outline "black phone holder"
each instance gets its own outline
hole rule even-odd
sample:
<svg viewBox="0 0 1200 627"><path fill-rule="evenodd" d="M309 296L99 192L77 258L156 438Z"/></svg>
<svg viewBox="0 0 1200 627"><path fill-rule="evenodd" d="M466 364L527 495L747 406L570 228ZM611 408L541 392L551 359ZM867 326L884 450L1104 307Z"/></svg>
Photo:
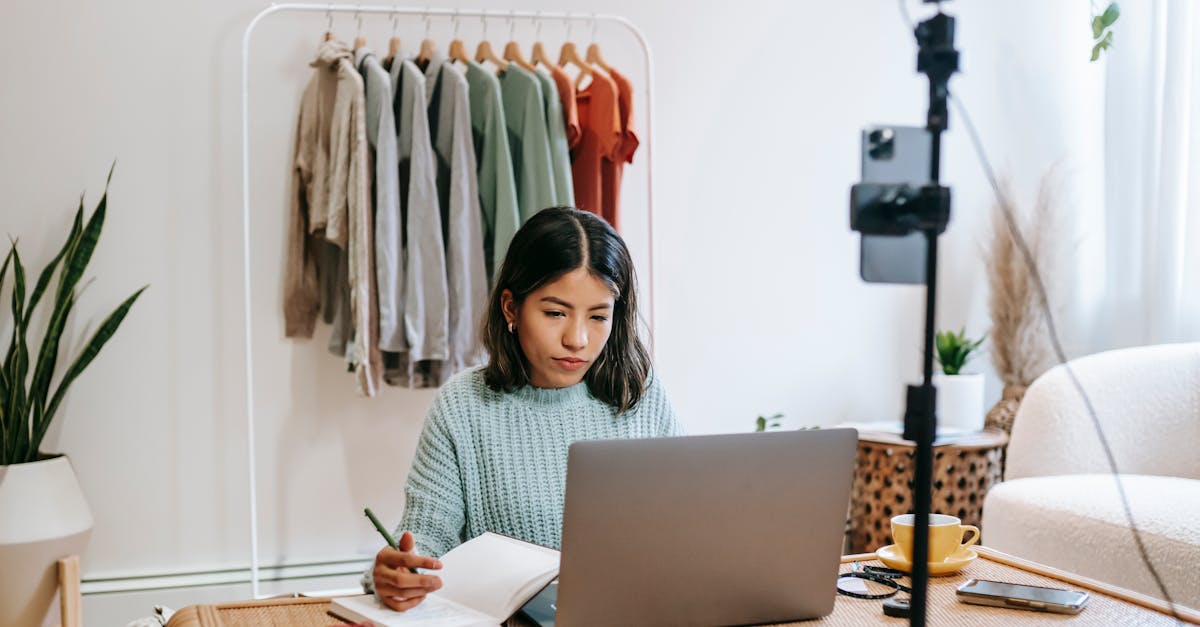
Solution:
<svg viewBox="0 0 1200 627"><path fill-rule="evenodd" d="M917 187L906 184L858 183L851 187L851 229L866 235L904 236L916 231L943 233L949 222L951 195L949 188L939 185L928 185Z"/></svg>
<svg viewBox="0 0 1200 627"><path fill-rule="evenodd" d="M950 220L951 191L939 183L941 134L948 126L948 78L958 70L959 53L953 46L955 19L941 12L939 3L939 13L917 25L914 32L918 45L917 70L927 75L929 82L929 104L926 126L931 135L930 182L924 185L858 183L851 187L850 228L866 235L904 235L923 231L927 241L925 273L926 296L923 383L907 387L904 438L915 443L913 498L915 519L914 534L914 556L928 556L928 521L931 505L932 445L936 432L935 400L936 391L932 383L936 293L937 242ZM915 557L913 567L910 625L925 626L929 565L926 559ZM869 135L871 156L884 155L891 149L889 131L883 128Z"/></svg>
<svg viewBox="0 0 1200 627"><path fill-rule="evenodd" d="M948 127L948 83L950 76L958 70L959 53L953 46L955 19L940 12L918 25L914 32L918 45L917 70L929 77L929 107L926 126L933 138L929 184L919 187L903 184L858 183L851 187L851 229L866 235L904 236L916 231L943 233L949 222L951 197L950 189L938 183L940 166L940 133ZM891 156L894 152L894 137L890 129L876 129L869 136L871 157Z"/></svg>

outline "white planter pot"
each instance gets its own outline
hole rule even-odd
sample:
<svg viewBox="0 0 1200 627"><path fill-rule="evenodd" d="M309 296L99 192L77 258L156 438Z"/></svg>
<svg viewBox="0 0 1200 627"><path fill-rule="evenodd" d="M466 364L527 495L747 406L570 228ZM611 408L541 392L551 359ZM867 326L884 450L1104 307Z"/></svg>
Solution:
<svg viewBox="0 0 1200 627"><path fill-rule="evenodd" d="M67 457L62 455L39 461L0 467L0 627L23 627L56 624L59 618L57 607L53 607L57 588L57 560L72 555L80 555L87 544L93 524L92 516Z"/></svg>
<svg viewBox="0 0 1200 627"><path fill-rule="evenodd" d="M936 406L938 428L957 429L969 431L983 430L985 421L984 394L984 376L980 374L968 374L950 375L936 373L933 382L937 389Z"/></svg>

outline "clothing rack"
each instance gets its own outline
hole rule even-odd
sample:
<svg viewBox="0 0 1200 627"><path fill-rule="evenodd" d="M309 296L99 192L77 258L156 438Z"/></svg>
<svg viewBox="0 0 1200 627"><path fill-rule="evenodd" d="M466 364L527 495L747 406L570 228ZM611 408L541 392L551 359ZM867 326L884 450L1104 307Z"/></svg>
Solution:
<svg viewBox="0 0 1200 627"><path fill-rule="evenodd" d="M350 13L361 19L364 14L404 15L425 17L427 30L429 18L438 17L454 18L471 17L486 21L490 18L506 20L564 21L569 25L574 21L591 22L593 37L597 22L602 21L616 24L625 28L636 38L642 50L646 75L645 91L646 113L643 125L645 140L641 145L644 150L647 174L646 189L646 205L648 265L647 321L650 332L649 349L654 354L655 309L654 304L653 212L653 97L653 65L650 47L642 31L625 18L613 15L471 9L444 9L425 7L333 4L273 3L254 16L244 31L242 49L241 114L243 248L244 330L246 381L246 402L251 555L251 584L254 597L259 598L259 572L255 429L251 263L249 146L249 79L250 45L255 28L268 15L285 12Z"/></svg>

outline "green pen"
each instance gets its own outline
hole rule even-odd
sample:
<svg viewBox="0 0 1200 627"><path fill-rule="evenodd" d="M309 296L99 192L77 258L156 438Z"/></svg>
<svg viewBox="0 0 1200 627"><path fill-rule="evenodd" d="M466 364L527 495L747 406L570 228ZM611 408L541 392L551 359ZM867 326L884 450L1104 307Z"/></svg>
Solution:
<svg viewBox="0 0 1200 627"><path fill-rule="evenodd" d="M383 537L389 546L394 549L400 550L398 543L385 528L368 506L363 511L371 521L377 530ZM415 568L408 568L409 572L416 574L420 574Z"/></svg>

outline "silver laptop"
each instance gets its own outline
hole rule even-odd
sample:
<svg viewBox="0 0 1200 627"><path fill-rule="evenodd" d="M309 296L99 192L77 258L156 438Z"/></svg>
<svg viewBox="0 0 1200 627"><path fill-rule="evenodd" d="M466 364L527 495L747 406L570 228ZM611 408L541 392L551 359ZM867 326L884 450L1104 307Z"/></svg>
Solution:
<svg viewBox="0 0 1200 627"><path fill-rule="evenodd" d="M821 617L831 612L847 514L857 436L852 428L631 440L587 441L570 445L561 560L554 624L558 627L582 625L736 625L792 621Z"/></svg>

